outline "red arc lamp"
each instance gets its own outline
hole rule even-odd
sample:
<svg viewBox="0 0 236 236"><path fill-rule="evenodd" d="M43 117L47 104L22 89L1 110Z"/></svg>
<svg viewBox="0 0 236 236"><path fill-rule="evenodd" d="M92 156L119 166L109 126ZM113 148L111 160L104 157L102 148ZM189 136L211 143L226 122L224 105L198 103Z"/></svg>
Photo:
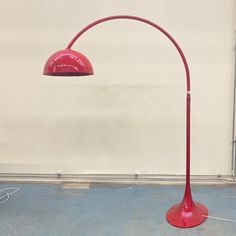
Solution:
<svg viewBox="0 0 236 236"><path fill-rule="evenodd" d="M163 33L173 44L177 50L183 62L186 74L186 91L187 95L186 102L186 181L185 190L183 198L181 202L173 206L167 211L166 218L169 223L177 227L186 228L197 226L205 221L208 215L208 211L206 207L200 203L193 201L191 192L190 179L190 109L191 105L190 86L190 73L187 61L184 54L182 50L174 38L164 29L155 23L143 18L135 16L123 15L116 15L103 18L93 22L84 28L73 38L69 44L66 49L58 51L51 56L47 61L44 68L43 74L50 76L82 76L93 75L93 69L91 64L87 57L80 53L71 49L76 40L89 29L101 23L112 20L121 19L126 19L138 21L145 23L155 28Z"/></svg>

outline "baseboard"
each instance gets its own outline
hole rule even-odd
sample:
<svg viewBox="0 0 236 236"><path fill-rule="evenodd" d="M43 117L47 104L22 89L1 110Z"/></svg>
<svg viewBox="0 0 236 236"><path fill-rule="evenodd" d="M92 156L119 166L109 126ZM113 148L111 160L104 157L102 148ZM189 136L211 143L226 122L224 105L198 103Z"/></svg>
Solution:
<svg viewBox="0 0 236 236"><path fill-rule="evenodd" d="M137 175L125 174L39 174L7 173L0 173L0 182L6 182L35 183L55 183L53 184L62 183L66 183L70 182L75 183L106 183L139 184L185 184L185 175L167 175L141 174ZM233 176L227 175L222 176L216 175L191 175L191 183L194 184L236 184L235 178Z"/></svg>

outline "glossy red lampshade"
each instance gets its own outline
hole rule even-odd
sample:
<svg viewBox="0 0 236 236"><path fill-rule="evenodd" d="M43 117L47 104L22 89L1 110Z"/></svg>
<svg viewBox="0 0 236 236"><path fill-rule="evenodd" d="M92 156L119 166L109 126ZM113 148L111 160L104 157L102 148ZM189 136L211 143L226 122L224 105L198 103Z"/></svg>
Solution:
<svg viewBox="0 0 236 236"><path fill-rule="evenodd" d="M44 68L43 74L45 75L52 76L82 76L93 75L93 69L91 64L89 60L82 54L76 51L69 49L64 49L66 50L61 50L55 53L51 56L50 56L45 65Z"/></svg>

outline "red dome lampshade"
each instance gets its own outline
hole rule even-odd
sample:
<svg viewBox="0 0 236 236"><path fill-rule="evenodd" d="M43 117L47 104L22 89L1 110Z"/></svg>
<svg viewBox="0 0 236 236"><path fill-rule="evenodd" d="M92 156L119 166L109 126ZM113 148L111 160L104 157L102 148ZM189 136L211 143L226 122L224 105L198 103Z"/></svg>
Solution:
<svg viewBox="0 0 236 236"><path fill-rule="evenodd" d="M69 49L64 49L66 50L61 50L55 53L50 57L49 58L45 64L43 73L44 75L53 76L80 76L93 75L93 69L91 64L89 60L82 54L76 51Z"/></svg>

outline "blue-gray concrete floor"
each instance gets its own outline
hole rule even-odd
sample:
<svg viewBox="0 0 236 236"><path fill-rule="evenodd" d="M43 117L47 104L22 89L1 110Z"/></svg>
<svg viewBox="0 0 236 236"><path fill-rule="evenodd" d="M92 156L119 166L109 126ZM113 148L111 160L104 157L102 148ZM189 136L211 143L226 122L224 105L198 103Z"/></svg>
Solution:
<svg viewBox="0 0 236 236"><path fill-rule="evenodd" d="M87 189L64 189L62 185L44 184L16 184L0 184L0 189L8 187L17 186L22 189L10 197L10 200L0 206L0 235L3 236L155 236L232 236L236 236L236 223L218 220L209 218L201 225L195 228L181 229L172 226L167 223L165 217L166 212L170 206L181 200L183 192L183 186L141 185L119 185L93 184ZM231 185L217 185L215 186L193 186L192 189L194 199L205 204L209 210L209 215L232 220L236 220L236 186Z"/></svg>

